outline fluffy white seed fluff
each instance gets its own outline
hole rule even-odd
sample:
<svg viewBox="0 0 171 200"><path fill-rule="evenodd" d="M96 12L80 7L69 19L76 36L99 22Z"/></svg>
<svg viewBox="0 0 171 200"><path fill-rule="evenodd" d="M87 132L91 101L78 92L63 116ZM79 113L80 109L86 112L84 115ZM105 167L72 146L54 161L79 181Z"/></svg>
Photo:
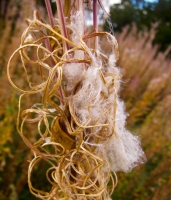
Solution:
<svg viewBox="0 0 171 200"><path fill-rule="evenodd" d="M93 129L94 133L85 132L86 134L90 134L85 142L91 145L95 145L93 140L89 139L93 134L98 135L101 130L106 131L106 135L113 135L97 146L97 153L110 163L111 171L121 171L128 172L140 162L144 160L144 154L141 148L139 138L133 135L125 129L126 116L124 103L119 99L120 79L121 76L120 69L116 67L116 60L114 52L109 56L108 62L104 65L100 57L97 58L85 45L85 47L92 61L91 65L86 69L84 64L68 64L63 67L64 81L66 81L68 91L70 91L69 102L73 107L74 112L78 122L83 124L89 121L89 125L100 125ZM79 45L80 44L80 40L83 34L84 26L82 13L78 12L71 18L71 23L70 27L73 31L72 38L73 42ZM80 51L76 51L74 56L79 56L79 58L83 58L84 54ZM106 128L103 130L103 124L107 124ZM103 71L104 81L102 76ZM76 88L74 87L80 85Z"/></svg>
<svg viewBox="0 0 171 200"><path fill-rule="evenodd" d="M82 80L85 72L85 68L83 64L77 63L69 63L71 64L67 64L63 66L63 76L64 84L66 84L66 91L71 92L77 83L81 80Z"/></svg>
<svg viewBox="0 0 171 200"><path fill-rule="evenodd" d="M66 86L66 90L67 92L71 92L77 83L81 80L82 80L85 72L85 65L81 63L71 63L63 66L63 77L64 83ZM72 38L72 42L78 45L79 47L80 43L80 38L82 38L84 31L84 19L83 14L81 11L77 11L71 18L71 23L68 27L72 30L72 34L71 36ZM84 52L79 50L76 50L74 53L74 58L80 59L84 59Z"/></svg>
<svg viewBox="0 0 171 200"><path fill-rule="evenodd" d="M102 150L104 155L107 159L110 164L113 171L122 171L127 172L129 171L136 166L141 162L145 161L145 157L144 153L141 148L139 139L138 137L133 135L128 131L125 129L125 125L127 114L125 113L125 109L124 102L119 99L118 95L117 94L116 105L116 112L115 125L114 130L115 128L115 133L110 140L106 141L103 145L104 149ZM109 58L110 67L112 70L112 62L113 60L113 65L115 65L115 61L116 60L111 57L111 61ZM118 68L114 67L113 69L116 74L120 75L120 72ZM117 93L118 93L119 87L119 82L118 84L118 88L116 88Z"/></svg>
<svg viewBox="0 0 171 200"><path fill-rule="evenodd" d="M79 43L81 37L83 36L84 32L84 19L83 12L79 11L77 11L71 18L71 23L69 27L73 32L72 35L72 41L77 44Z"/></svg>

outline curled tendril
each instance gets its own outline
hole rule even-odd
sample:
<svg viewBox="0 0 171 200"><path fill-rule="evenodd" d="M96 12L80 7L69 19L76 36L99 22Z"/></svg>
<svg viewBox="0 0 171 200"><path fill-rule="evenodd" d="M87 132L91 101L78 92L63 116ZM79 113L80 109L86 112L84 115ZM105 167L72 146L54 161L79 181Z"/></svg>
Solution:
<svg viewBox="0 0 171 200"><path fill-rule="evenodd" d="M80 43L76 44L70 39L64 37L60 32L58 26L53 28L35 17L32 21L28 20L29 26L23 33L20 46L12 55L8 62L7 71L8 78L13 87L17 90L22 93L19 100L19 109L17 121L17 125L18 131L26 144L34 153L34 158L30 162L28 172L28 181L30 190L32 194L41 199L47 200L54 199L62 200L77 199L106 200L113 191L117 182L117 177L112 175L109 163L102 156L96 154L97 146L115 134L115 125L111 124L108 119L112 115L115 123L116 111L116 91L117 85L120 78L117 74L106 72L99 67L98 74L99 79L107 90L106 94L100 93L96 95L101 95L101 101L105 101L110 95L114 96L113 110L111 114L111 104L102 109L101 113L95 120L91 114L91 105L88 106L89 117L85 121L81 122L78 115L75 111L75 100L83 93L90 92L82 87L84 78L75 85L72 92L68 92L65 88L63 77L63 67L67 64L80 64L84 65L86 69L92 65L94 57L98 57L105 66L108 61L108 57L99 52L87 47L86 43L90 38L105 36L109 38L115 54L116 59L118 59L118 48L117 43L114 37L108 33L103 32L99 32L88 34L80 38ZM51 186L51 190L47 192L34 188L31 179L34 168L42 160L49 163L51 167L47 170L46 175L48 181ZM23 77L25 77L26 83L28 89L20 88L20 85L16 85L11 76L11 61L19 54L23 71ZM41 103L33 105L30 109L21 110L22 99L27 95L35 95L40 93L43 98ZM24 132L24 124L31 123L37 124L37 129L39 136L38 140L33 143L28 139ZM37 68L36 80L32 81L31 67ZM84 58L73 57L77 51L83 52ZM68 44L69 48L65 53L63 47L62 41ZM96 103L94 95L86 104ZM50 50L47 46L47 41L50 45ZM109 181L112 185L108 188ZM47 146L53 147L47 150ZM42 126L46 127L42 130Z"/></svg>

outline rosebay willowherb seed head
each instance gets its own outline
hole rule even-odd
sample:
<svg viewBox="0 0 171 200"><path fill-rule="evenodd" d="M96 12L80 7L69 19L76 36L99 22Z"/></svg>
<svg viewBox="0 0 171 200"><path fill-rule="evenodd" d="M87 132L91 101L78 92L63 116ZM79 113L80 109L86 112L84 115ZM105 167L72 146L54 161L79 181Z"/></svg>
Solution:
<svg viewBox="0 0 171 200"><path fill-rule="evenodd" d="M28 147L33 151L34 157L30 163L28 173L28 180L30 191L37 197L41 199L57 199L62 200L67 199L90 200L105 200L109 199L117 183L116 171L122 171L127 172L144 160L144 154L141 148L138 137L133 135L125 129L125 124L126 116L124 103L120 100L119 95L121 76L120 70L116 66L116 62L118 58L118 46L115 37L108 33L104 32L98 32L97 27L90 32L86 32L83 1L74 1L73 5L70 1L66 1L64 6L67 6L63 13L62 1L57 1L58 11L58 20L55 20L54 26L44 23L36 11L33 20L28 20L28 27L22 34L20 47L14 52L9 61L8 66L8 77L11 84L22 93L19 102L19 112L17 122L19 133ZM47 192L35 188L31 182L32 172L40 162L45 162L49 163L51 167L46 171L46 176L48 181L51 186L51 190ZM27 89L18 87L12 80L10 65L12 61L18 53L20 56L23 73L26 79ZM37 124L37 131L39 135L34 137L39 139L33 144L30 139L26 137L24 127L25 123L32 123ZM22 100L26 95L41 95L41 101L35 104L30 108L22 110L21 104ZM107 37L110 42L112 53L106 56L100 49L97 41L102 37ZM31 68L37 69L36 73ZM99 1L101 6L103 2ZM94 5L98 2L94 1ZM66 17L64 13L68 13Z"/></svg>

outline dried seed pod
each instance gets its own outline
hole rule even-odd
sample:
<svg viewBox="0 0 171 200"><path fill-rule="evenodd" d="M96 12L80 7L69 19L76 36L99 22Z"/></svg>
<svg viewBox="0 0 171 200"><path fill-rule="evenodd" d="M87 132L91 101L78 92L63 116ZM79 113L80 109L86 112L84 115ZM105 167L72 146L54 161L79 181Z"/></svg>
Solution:
<svg viewBox="0 0 171 200"><path fill-rule="evenodd" d="M69 199L100 200L109 199L116 185L117 181L115 171L129 171L144 159L144 154L141 149L139 139L128 132L125 128L126 115L124 111L124 104L119 98L118 91L119 93L121 75L119 70L116 66L116 62L119 56L117 42L114 36L108 33L95 31L90 33L84 33L84 27L83 6L82 1L76 1L71 5L71 1L65 1L66 8L63 15L62 5L61 0L57 1L59 14L59 19L53 27L41 20L37 12L34 13L34 19L28 21L28 27L23 33L20 46L13 54L9 60L7 70L9 80L13 87L22 93L19 102L19 111L17 121L18 130L25 143L34 152L34 157L29 166L28 176L28 180L30 191L37 197L41 199L57 199L62 200ZM33 167L43 160L51 165L46 173L47 180L51 185L51 191L45 192L34 188L31 181ZM12 60L18 53L20 55L22 70L26 78L27 90L15 85L11 78L10 72L10 68ZM28 139L24 133L24 127L25 123L33 123L37 125L37 130L39 137L34 144ZM38 102L28 109L21 111L21 100L26 95L34 95L41 94L41 102ZM112 51L111 55L106 55L100 51L97 44L100 37L107 37L110 42ZM37 74L30 70L30 66L38 69ZM88 41L92 39L96 42L95 48ZM69 19L66 24L66 19L64 13ZM52 26L52 16L50 16ZM101 6L103 2L99 1ZM109 186L109 182L113 183Z"/></svg>

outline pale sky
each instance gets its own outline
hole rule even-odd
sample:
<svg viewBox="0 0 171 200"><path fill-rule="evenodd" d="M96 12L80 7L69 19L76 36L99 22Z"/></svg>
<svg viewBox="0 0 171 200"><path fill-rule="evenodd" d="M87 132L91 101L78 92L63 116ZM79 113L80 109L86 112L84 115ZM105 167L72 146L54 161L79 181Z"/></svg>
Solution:
<svg viewBox="0 0 171 200"><path fill-rule="evenodd" d="M106 0L101 2L104 2L105 7L107 12L109 12L109 7L114 4L120 4L121 2L121 0Z"/></svg>
<svg viewBox="0 0 171 200"><path fill-rule="evenodd" d="M102 0L102 2L104 6L106 11L109 13L110 7L111 6L114 4L120 4L121 2L121 0ZM86 16L87 20L87 25L92 25L93 23L93 18L92 20L93 17L92 12L84 13L88 16ZM103 23L103 22L100 18L101 14L102 16L102 11L100 8L98 12L99 12L99 23Z"/></svg>

